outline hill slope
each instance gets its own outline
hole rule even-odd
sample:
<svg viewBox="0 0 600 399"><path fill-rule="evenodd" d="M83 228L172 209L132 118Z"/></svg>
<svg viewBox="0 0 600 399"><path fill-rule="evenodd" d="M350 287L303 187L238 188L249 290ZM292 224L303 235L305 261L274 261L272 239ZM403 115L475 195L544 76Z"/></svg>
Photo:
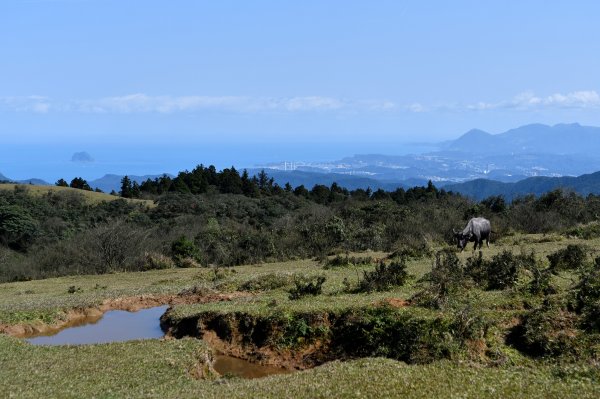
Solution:
<svg viewBox="0 0 600 399"><path fill-rule="evenodd" d="M531 194L538 196L555 189L560 188L580 194L585 196L589 194L600 194L600 171L595 173L582 175L578 177L533 177L522 180L515 183L505 183L492 180L482 179L478 179L459 184L453 184L445 186L445 189L460 193L475 199L480 200L495 195L503 195L506 199L510 200L520 196Z"/></svg>
<svg viewBox="0 0 600 399"><path fill-rule="evenodd" d="M72 193L78 195L83 195L88 203L95 204L104 201L113 201L123 198L103 193L96 192L77 189L66 187L52 186L32 185L28 185L23 185L31 194L41 196L49 192L55 192ZM153 207L155 206L154 202L150 200L132 199L126 199L127 201L137 203L143 204L149 207ZM0 184L0 190L12 190L20 184L9 183L7 184Z"/></svg>
<svg viewBox="0 0 600 399"><path fill-rule="evenodd" d="M445 149L476 154L500 154L504 155L515 154L558 154L562 155L573 154L583 154L589 156L596 156L600 151L600 127L584 126L577 123L571 124L559 124L552 126L540 124L532 124L523 126L498 134L493 135L480 130L471 130L455 140L445 143Z"/></svg>

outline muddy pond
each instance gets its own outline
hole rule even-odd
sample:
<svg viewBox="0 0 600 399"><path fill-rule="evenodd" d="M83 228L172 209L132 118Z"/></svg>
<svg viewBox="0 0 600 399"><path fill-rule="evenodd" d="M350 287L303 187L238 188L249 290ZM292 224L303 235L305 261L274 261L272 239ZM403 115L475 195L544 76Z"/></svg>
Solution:
<svg viewBox="0 0 600 399"><path fill-rule="evenodd" d="M78 325L63 329L52 335L45 335L28 338L28 342L34 345L80 345L119 342L143 339L156 339L161 338L165 335L160 326L160 318L169 307L165 305L142 310L136 312L118 311L108 311L101 318L86 320ZM247 378L258 378L270 375L285 373L290 371L280 368L260 365L241 359L217 353L213 366L219 374Z"/></svg>

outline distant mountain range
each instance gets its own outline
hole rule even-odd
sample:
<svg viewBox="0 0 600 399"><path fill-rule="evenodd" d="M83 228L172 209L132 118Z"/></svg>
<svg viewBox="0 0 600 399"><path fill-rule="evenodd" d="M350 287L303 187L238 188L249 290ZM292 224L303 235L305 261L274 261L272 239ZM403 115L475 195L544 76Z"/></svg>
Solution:
<svg viewBox="0 0 600 399"><path fill-rule="evenodd" d="M585 178L565 177L589 174L600 170L600 128L575 124L554 125L530 124L498 134L492 134L476 129L467 132L454 140L443 142L431 147L431 151L423 154L401 155L360 154L333 161L316 162L272 163L248 169L252 175L263 169L281 186L288 182L294 187L302 185L309 188L317 184L330 185L334 182L349 189L365 188L393 190L398 187L411 187L425 184L430 179L439 187L445 186L479 199L499 192L509 198L526 193L538 194L558 186L572 187L579 193L599 192L594 183L584 185ZM101 178L88 181L92 188L97 187L106 192L119 191L122 175L108 174ZM149 178L153 179L161 175L130 176L130 179L139 183ZM51 184L39 179L27 179L18 183ZM11 180L0 174L0 180Z"/></svg>
<svg viewBox="0 0 600 399"><path fill-rule="evenodd" d="M4 181L8 182L12 182L22 184L44 185L48 185L51 184L41 179L33 178L28 179L24 180L12 180L0 173L0 182Z"/></svg>
<svg viewBox="0 0 600 399"><path fill-rule="evenodd" d="M438 185L457 183L481 178L498 180L504 182L515 182L531 176L575 176L600 170L600 128L570 124L560 124L553 126L538 124L530 124L495 135L479 130L471 130L455 140L440 143L430 153L396 156L392 155L370 154L357 155L330 162L294 163L292 169L309 172L334 173L365 177L385 182L403 182L409 180L425 181L432 180ZM289 163L263 165L269 169L288 169Z"/></svg>
<svg viewBox="0 0 600 399"><path fill-rule="evenodd" d="M482 179L478 179L459 184L451 184L444 187L447 190L457 192L477 200L481 200L490 196L503 195L506 199L511 200L517 197L532 194L538 196L550 191L560 188L566 191L572 191L584 196L591 194L600 194L600 172L596 172L591 174L585 174L578 177L533 177L522 180L515 183L505 183L497 181Z"/></svg>
<svg viewBox="0 0 600 399"><path fill-rule="evenodd" d="M352 190L359 188L365 189L369 187L374 190L381 188L388 191L393 190L399 187L409 187L403 182L384 181L362 176L355 176L347 174L333 173L327 173L297 170L293 171L284 171L272 169L270 170L265 170L269 176L273 178L278 185L282 186L289 182L294 187L303 185L310 190L315 184L319 184L329 186L334 182L343 187ZM257 174L263 169L247 169L252 176Z"/></svg>
<svg viewBox="0 0 600 399"><path fill-rule="evenodd" d="M442 148L446 150L471 153L503 155L516 154L543 154L566 155L580 155L597 156L600 151L600 127L583 126L574 122L574 124L559 124L552 126L540 124L532 124L509 130L503 133L494 135L478 129L473 129L455 140L442 143Z"/></svg>

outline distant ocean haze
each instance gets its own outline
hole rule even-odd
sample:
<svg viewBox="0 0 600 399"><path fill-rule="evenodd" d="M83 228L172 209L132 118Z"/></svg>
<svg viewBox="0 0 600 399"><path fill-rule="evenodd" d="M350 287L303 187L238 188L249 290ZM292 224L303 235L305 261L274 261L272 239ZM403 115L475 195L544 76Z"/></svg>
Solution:
<svg viewBox="0 0 600 399"><path fill-rule="evenodd" d="M34 177L53 182L60 178L68 179L79 176L89 179L94 179L109 174L134 174L139 175L169 173L175 174L182 170L190 170L199 164L214 165L219 169L234 166L238 169L251 168L268 163L332 161L357 153L384 153L405 154L426 151L428 147L420 144L338 143L271 143L253 142L245 143L178 144L147 146L143 144L131 145L107 145L90 143L73 146L68 144L44 145L5 145L0 147L0 173L12 179L20 180ZM73 154L85 151L94 160L87 162L72 162Z"/></svg>

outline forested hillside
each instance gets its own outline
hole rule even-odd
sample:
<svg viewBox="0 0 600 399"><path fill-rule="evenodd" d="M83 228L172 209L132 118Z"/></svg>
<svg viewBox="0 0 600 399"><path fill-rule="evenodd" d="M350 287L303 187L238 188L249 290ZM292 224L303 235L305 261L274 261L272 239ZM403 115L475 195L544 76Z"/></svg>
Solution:
<svg viewBox="0 0 600 399"><path fill-rule="evenodd" d="M480 200L490 196L496 196L501 195L508 200L519 197L530 195L540 196L552 190L561 189L565 191L571 191L583 196L600 193L600 172L587 174L576 177L565 176L561 177L551 177L541 176L524 179L514 183L506 183L492 180L482 179L478 179L458 184L447 185L445 188L475 199Z"/></svg>
<svg viewBox="0 0 600 399"><path fill-rule="evenodd" d="M418 252L427 252L433 244L452 243L452 229L463 227L469 217L483 215L491 219L495 238L516 232L541 233L563 230L595 220L600 213L600 197L590 196L585 198L555 190L539 198L525 197L507 205L502 197L491 197L477 203L460 195L438 189L433 185L391 191L347 190L337 185L306 187L279 187L264 173L254 179L232 168L217 172L213 167L199 168L192 172L182 172L174 180L167 177L149 180L137 187L124 181L123 197L136 196L154 199L155 207L121 200L92 204L76 191L49 191L44 195L32 195L27 186L18 186L13 190L0 190L0 281L21 280L73 274L102 273L119 270L140 270L176 266L237 265L269 261L321 256L338 251L381 250L388 251L405 248Z"/></svg>

